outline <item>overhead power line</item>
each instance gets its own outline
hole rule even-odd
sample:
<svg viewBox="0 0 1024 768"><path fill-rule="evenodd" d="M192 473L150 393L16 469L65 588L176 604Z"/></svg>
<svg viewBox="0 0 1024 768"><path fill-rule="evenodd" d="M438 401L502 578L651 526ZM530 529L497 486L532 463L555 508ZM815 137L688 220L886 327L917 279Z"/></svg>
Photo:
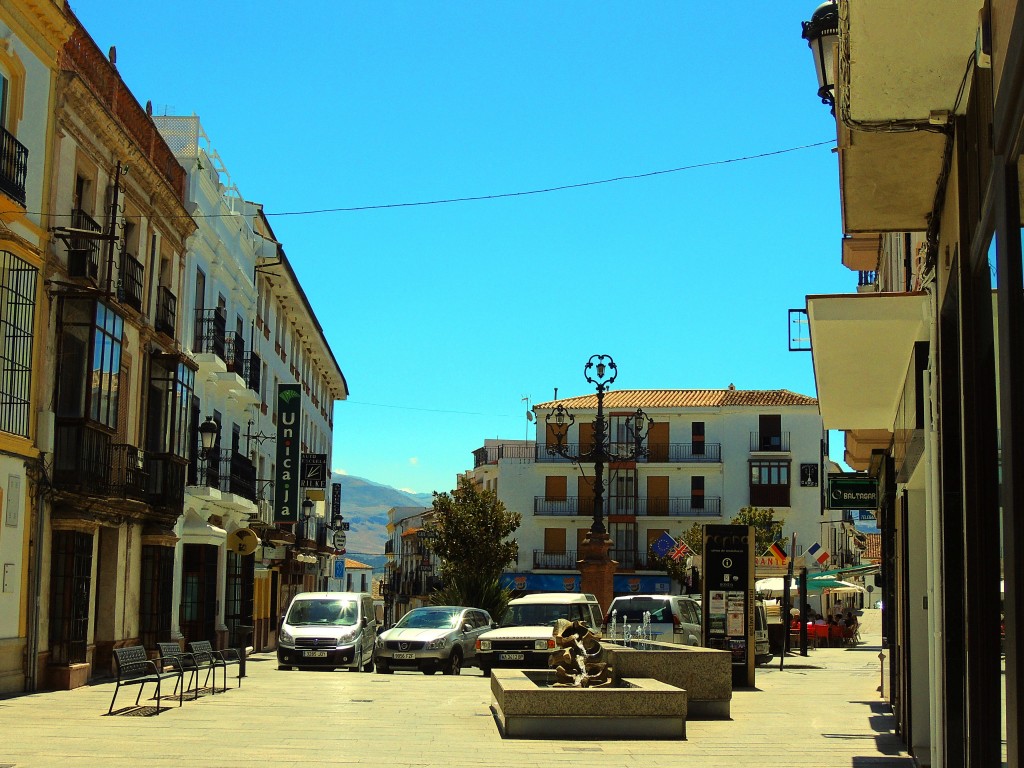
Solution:
<svg viewBox="0 0 1024 768"><path fill-rule="evenodd" d="M765 158L836 143L835 138L824 141L751 155L721 160L703 162L679 167L589 181L521 191L420 201L304 210L272 213L264 211L265 216L295 216L427 206L528 196L646 178L697 169Z"/></svg>
<svg viewBox="0 0 1024 768"><path fill-rule="evenodd" d="M274 212L262 211L266 217L301 216L429 206L530 196L647 178L693 170L761 159L823 146L836 143L836 138L823 141L750 155L696 163L672 168L528 190L417 201ZM183 217L196 219L238 216L235 212L216 214L194 213ZM73 214L62 214L50 213L51 218L69 217ZM124 218L144 219L148 217L127 215ZM37 211L33 215L44 215Z"/></svg>

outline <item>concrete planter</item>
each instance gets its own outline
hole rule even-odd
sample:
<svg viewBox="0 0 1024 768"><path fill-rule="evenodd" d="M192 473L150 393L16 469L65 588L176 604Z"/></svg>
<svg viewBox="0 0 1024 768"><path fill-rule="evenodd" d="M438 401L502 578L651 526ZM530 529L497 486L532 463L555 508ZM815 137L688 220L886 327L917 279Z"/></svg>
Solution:
<svg viewBox="0 0 1024 768"><path fill-rule="evenodd" d="M504 738L684 739L687 713L687 692L657 680L630 678L619 680L616 687L586 689L549 687L554 681L554 673L542 670L496 670L491 675L492 708Z"/></svg>

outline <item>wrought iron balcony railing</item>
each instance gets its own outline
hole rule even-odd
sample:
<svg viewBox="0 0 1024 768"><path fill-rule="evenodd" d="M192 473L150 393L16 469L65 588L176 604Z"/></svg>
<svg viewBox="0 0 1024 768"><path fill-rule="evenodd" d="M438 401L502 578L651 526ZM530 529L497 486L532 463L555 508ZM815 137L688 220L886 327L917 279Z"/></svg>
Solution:
<svg viewBox="0 0 1024 768"><path fill-rule="evenodd" d="M149 486L149 473L145 453L133 445L113 443L111 434L79 421L58 421L55 432L53 478L54 486L61 489L102 496L146 500Z"/></svg>
<svg viewBox="0 0 1024 768"><path fill-rule="evenodd" d="M577 568L577 562L578 558L575 550L568 550L561 552L547 552L544 550L533 550L533 569L540 569L565 570L572 570Z"/></svg>
<svg viewBox="0 0 1024 768"><path fill-rule="evenodd" d="M129 253L123 252L121 256L119 275L117 291L119 300L138 311L142 309L144 277L144 267L142 263Z"/></svg>
<svg viewBox="0 0 1024 768"><path fill-rule="evenodd" d="M202 309L196 311L194 340L193 349L196 354L212 353L227 363L226 350L226 312L222 309Z"/></svg>
<svg viewBox="0 0 1024 768"><path fill-rule="evenodd" d="M604 515L693 517L718 517L721 513L721 499L717 497L706 497L643 497L639 498L625 497L611 497L605 500ZM534 504L534 514L539 515L562 516L592 516L594 512L594 499L586 497L566 497L562 499L552 499L542 496L536 496Z"/></svg>
<svg viewBox="0 0 1024 768"><path fill-rule="evenodd" d="M222 492L235 494L254 502L257 500L256 468L246 456L229 449L220 451L213 449L204 455L202 448L198 447L189 468L189 484L194 486L214 488Z"/></svg>
<svg viewBox="0 0 1024 768"><path fill-rule="evenodd" d="M99 245L100 241L83 234L78 236L73 236L68 239L68 272L71 277L85 278L97 282L99 275ZM100 225L84 211L80 209L73 209L71 219L71 225L72 229L98 233L102 231Z"/></svg>
<svg viewBox="0 0 1024 768"><path fill-rule="evenodd" d="M187 465L181 457L169 454L146 454L146 470L148 477L147 494L149 503L155 506L167 508L180 508L184 499L184 491Z"/></svg>
<svg viewBox="0 0 1024 768"><path fill-rule="evenodd" d="M176 317L176 297L166 286L158 286L157 291L157 299L156 314L154 324L156 330L172 337L175 337Z"/></svg>
<svg viewBox="0 0 1024 768"><path fill-rule="evenodd" d="M473 451L474 461L474 468L487 464L495 464L502 458L526 458L533 459L535 455L535 445L511 444L501 444L496 446L486 446Z"/></svg>
<svg viewBox="0 0 1024 768"><path fill-rule="evenodd" d="M245 353L245 344L244 337L240 334L236 332L227 332L225 335L224 354L223 358L225 361L228 371L232 371L236 373L241 377L244 373Z"/></svg>
<svg viewBox="0 0 1024 768"><path fill-rule="evenodd" d="M721 445L717 443L645 443L644 446L647 450L647 456L637 456L637 462L654 463L715 463L721 461ZM538 443L535 448L535 459L538 463L559 462L564 463L572 460L561 455L549 453L547 444ZM613 452L628 453L634 449L633 443L612 443L609 447ZM580 457L580 443L569 443L565 445L569 457ZM584 452L590 449L586 446Z"/></svg>
<svg viewBox="0 0 1024 768"><path fill-rule="evenodd" d="M6 194L24 208L26 202L25 189L27 175L28 149L23 145L10 133L6 129L0 128L0 190Z"/></svg>
<svg viewBox="0 0 1024 768"><path fill-rule="evenodd" d="M790 452L790 432L785 431L783 432L770 433L764 432L750 432L750 452Z"/></svg>
<svg viewBox="0 0 1024 768"><path fill-rule="evenodd" d="M249 390L258 393L261 391L261 375L262 359L254 352L249 352L245 357L243 364L242 378L246 383Z"/></svg>

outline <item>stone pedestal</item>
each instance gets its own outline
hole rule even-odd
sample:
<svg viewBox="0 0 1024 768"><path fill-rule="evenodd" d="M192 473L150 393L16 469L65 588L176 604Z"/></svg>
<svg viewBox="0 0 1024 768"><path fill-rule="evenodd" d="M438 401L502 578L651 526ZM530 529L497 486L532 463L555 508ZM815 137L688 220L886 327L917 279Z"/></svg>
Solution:
<svg viewBox="0 0 1024 768"><path fill-rule="evenodd" d="M595 595L603 613L607 611L614 596L613 579L619 562L610 559L608 552L612 544L610 537L606 534L589 533L580 548L579 552L581 559L576 563L581 575L581 591Z"/></svg>

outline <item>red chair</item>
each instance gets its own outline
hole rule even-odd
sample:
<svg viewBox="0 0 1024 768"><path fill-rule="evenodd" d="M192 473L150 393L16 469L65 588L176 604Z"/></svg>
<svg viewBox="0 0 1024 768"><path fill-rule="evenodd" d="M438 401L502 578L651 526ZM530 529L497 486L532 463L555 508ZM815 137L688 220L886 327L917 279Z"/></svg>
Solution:
<svg viewBox="0 0 1024 768"><path fill-rule="evenodd" d="M844 628L838 625L827 625L829 647L833 647L842 646L844 642Z"/></svg>

